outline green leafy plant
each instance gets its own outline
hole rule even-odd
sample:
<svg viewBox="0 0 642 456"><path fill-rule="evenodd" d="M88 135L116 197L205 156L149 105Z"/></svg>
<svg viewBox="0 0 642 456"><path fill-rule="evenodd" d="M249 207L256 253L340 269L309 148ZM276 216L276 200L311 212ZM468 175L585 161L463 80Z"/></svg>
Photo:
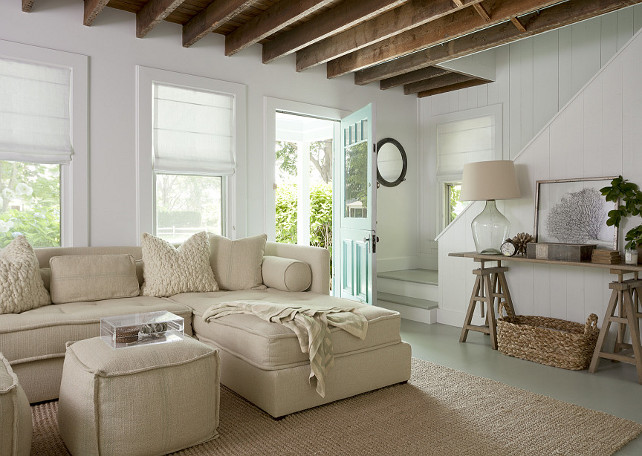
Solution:
<svg viewBox="0 0 642 456"><path fill-rule="evenodd" d="M611 185L600 189L601 194L605 197L606 201L615 202L621 201L619 207L608 212L607 225L618 228L623 219L630 216L640 216L642 213L642 193L637 184L632 183L620 176L611 181ZM625 246L626 249L634 249L638 247L642 247L642 225L638 225L627 232L624 239L628 241Z"/></svg>

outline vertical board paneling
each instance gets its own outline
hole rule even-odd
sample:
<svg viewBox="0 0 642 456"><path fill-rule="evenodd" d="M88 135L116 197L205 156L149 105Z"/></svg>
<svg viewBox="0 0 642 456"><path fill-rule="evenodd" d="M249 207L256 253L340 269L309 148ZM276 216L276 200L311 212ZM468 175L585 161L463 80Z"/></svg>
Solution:
<svg viewBox="0 0 642 456"><path fill-rule="evenodd" d="M533 113L533 128L534 132L540 131L544 126L559 110L558 83L559 64L557 55L558 47L558 32L554 31L533 37L533 71L534 77L533 82L534 86L533 91L534 96L532 101Z"/></svg>
<svg viewBox="0 0 642 456"><path fill-rule="evenodd" d="M603 114L602 105L603 75L601 75L588 86L584 94L583 118L584 122L583 128L584 144L583 177L604 176L603 170L604 166L602 162L605 157L604 151L602 145L602 126Z"/></svg>
<svg viewBox="0 0 642 456"><path fill-rule="evenodd" d="M623 173L625 177L635 180L635 176L642 174L642 86L641 82L642 74L642 40L638 39L622 53L629 57L630 65L621 65L622 76L621 80L622 84L621 98L622 102L621 116L622 150ZM637 184L642 186L642 181L638 177Z"/></svg>
<svg viewBox="0 0 642 456"><path fill-rule="evenodd" d="M571 61L572 75L572 90L573 94L577 93L600 69L600 21L584 21L571 28L572 36L572 57Z"/></svg>
<svg viewBox="0 0 642 456"><path fill-rule="evenodd" d="M535 180L560 178L616 175L621 173L642 186L642 35L614 59L610 59L642 25L642 5L532 38L530 45L520 41L496 50L497 80L493 83L463 95L446 97L433 106L433 113L489 104L503 103L504 158L515 158L522 197L499 205L512 223L511 234L521 231L532 232ZM559 266L529 265L507 263L511 270L507 275L518 313L544 315L584 322L589 313L595 313L602 319L610 294L608 284L613 278L608 271ZM475 265L470 260L446 258L440 257L447 269L440 273L440 292L448 302L443 304L462 318L475 279L470 272ZM439 240L439 247L451 251L474 250L470 227L471 220L482 210L482 203L475 203ZM609 61L609 66L575 98L576 93ZM541 127L545 127L523 151L519 150ZM559 107L564 110L555 116Z"/></svg>
<svg viewBox="0 0 642 456"><path fill-rule="evenodd" d="M564 106L571 98L574 94L572 87L572 68L571 64L572 48L572 27L558 29L558 34L559 52L558 57L559 67L559 81L558 85L559 103L560 108Z"/></svg>
<svg viewBox="0 0 642 456"><path fill-rule="evenodd" d="M600 57L601 65L604 65L614 56L618 49L617 45L618 37L618 17L617 13L613 13L602 16L601 20L600 43Z"/></svg>
<svg viewBox="0 0 642 456"><path fill-rule="evenodd" d="M604 164L603 171L605 176L614 175L619 175L622 171L622 131L623 127L622 92L622 63L621 59L616 59L605 70L602 74L602 113L603 117L601 133L602 137L600 143L604 156Z"/></svg>
<svg viewBox="0 0 642 456"><path fill-rule="evenodd" d="M629 8L628 8L617 11L618 19L618 26L617 49L619 50L630 40L633 35L634 25L634 16L633 11Z"/></svg>

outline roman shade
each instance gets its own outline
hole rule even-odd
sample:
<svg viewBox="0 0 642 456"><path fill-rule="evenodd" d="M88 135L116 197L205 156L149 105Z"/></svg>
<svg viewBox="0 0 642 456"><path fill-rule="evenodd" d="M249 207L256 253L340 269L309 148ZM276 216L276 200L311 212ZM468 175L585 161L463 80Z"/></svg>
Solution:
<svg viewBox="0 0 642 456"><path fill-rule="evenodd" d="M73 152L71 141L70 104L71 69L67 67L58 67L0 58L0 159L35 163L68 164L71 160Z"/></svg>
<svg viewBox="0 0 642 456"><path fill-rule="evenodd" d="M480 117L444 123L437 125L438 165L437 176L458 175L462 173L463 167L466 163L490 160L495 159L495 116L488 115Z"/></svg>
<svg viewBox="0 0 642 456"><path fill-rule="evenodd" d="M224 175L234 174L235 164L234 150L235 146L235 130L234 126L235 116L233 95L170 85L153 83L153 148L154 152L153 167L155 172L173 174Z"/></svg>

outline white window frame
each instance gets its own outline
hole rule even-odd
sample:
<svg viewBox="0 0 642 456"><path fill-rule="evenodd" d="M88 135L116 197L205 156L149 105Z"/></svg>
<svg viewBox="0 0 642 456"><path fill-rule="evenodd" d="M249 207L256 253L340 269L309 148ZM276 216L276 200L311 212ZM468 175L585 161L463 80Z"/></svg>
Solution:
<svg viewBox="0 0 642 456"><path fill-rule="evenodd" d="M502 104L496 104L483 107L436 116L430 119L429 129L431 139L429 147L429 153L433 154L437 158L434 172L437 173L439 169L439 151L437 142L438 138L437 131L438 126L442 124L458 121L462 121L476 118L489 116L494 117L495 127L495 135L494 160L501 160L503 153ZM434 189L434 194L438 201L435 207L437 208L436 219L436 232L440 233L449 226L446 224L445 183L462 182L462 173L460 173L438 176L436 178L437 188Z"/></svg>
<svg viewBox="0 0 642 456"><path fill-rule="evenodd" d="M137 234L139 243L143 232L155 233L155 193L156 189L155 174L152 166L153 154L153 117L152 113L153 99L152 83L168 84L215 92L232 96L234 100L234 123L236 128L234 145L236 161L236 172L232 175L222 176L222 213L224 220L222 224L223 234L233 239L238 235L242 236L246 233L237 231L237 212L236 201L238 190L244 185L246 148L246 121L247 117L246 100L246 85L222 81L206 77L168 71L136 65L136 118L137 150Z"/></svg>
<svg viewBox="0 0 642 456"><path fill-rule="evenodd" d="M74 152L70 165L60 165L61 187L61 245L66 247L73 246L88 246L90 241L89 234L88 166L88 56L2 40L0 40L0 58L10 59L71 69L71 85L70 89L71 101L70 111L71 131L71 141Z"/></svg>

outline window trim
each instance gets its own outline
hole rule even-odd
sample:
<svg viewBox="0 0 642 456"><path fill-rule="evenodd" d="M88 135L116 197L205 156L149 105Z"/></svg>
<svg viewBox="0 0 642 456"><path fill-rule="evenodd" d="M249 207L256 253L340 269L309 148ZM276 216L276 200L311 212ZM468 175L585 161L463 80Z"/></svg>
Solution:
<svg viewBox="0 0 642 456"><path fill-rule="evenodd" d="M153 121L152 110L153 98L152 83L156 82L222 93L234 97L235 132L234 151L236 162L236 172L231 176L223 176L222 197L224 201L222 210L225 220L222 226L224 234L232 239L246 234L244 228L238 229L237 209L236 205L237 197L241 195L245 181L246 145L246 121L247 117L246 98L246 85L203 77L136 65L136 150L137 159L136 163L137 213L136 227L138 242L144 232L155 233L156 208L155 199L156 178L152 165L153 135L152 131Z"/></svg>
<svg viewBox="0 0 642 456"><path fill-rule="evenodd" d="M88 246L90 242L89 229L88 168L88 57L84 55L7 41L0 39L0 58L5 58L55 66L71 68L71 104L70 108L71 140L74 152L71 163L67 165L61 165L61 246L65 247L74 246Z"/></svg>

